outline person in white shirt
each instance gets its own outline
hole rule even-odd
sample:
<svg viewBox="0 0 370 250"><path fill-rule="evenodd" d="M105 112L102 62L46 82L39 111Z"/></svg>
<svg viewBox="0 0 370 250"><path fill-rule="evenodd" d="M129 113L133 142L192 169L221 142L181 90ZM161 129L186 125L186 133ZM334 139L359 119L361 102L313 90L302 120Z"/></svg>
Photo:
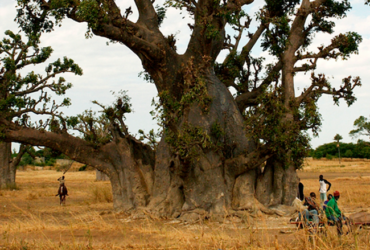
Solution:
<svg viewBox="0 0 370 250"><path fill-rule="evenodd" d="M326 193L330 190L331 186L331 183L327 181L327 180L323 178L323 175L320 175L319 177L320 189L319 187L320 197L320 202L322 207L327 198ZM327 185L329 185L328 189L327 186Z"/></svg>

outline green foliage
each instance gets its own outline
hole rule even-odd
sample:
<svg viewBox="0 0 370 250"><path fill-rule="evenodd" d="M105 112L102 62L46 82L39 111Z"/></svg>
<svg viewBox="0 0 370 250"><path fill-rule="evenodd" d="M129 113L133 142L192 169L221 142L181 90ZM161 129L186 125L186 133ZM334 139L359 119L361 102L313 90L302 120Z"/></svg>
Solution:
<svg viewBox="0 0 370 250"><path fill-rule="evenodd" d="M334 157L332 155L328 154L326 154L325 158L328 160L332 160Z"/></svg>
<svg viewBox="0 0 370 250"><path fill-rule="evenodd" d="M282 100L282 93L280 88L269 88L257 98L260 105L246 111L244 115L247 135L254 140L255 144L261 147L268 146L270 153L276 155L279 160L285 163L286 166L292 164L299 168L303 162L303 158L307 156L309 147L310 136L305 132L307 124L303 124L296 121L306 121L305 115L312 116L313 114L305 114L304 107L291 106L295 113L293 122L287 118L287 111ZM313 129L321 123L313 124L312 130Z"/></svg>
<svg viewBox="0 0 370 250"><path fill-rule="evenodd" d="M240 23L242 19L247 18L248 20L249 16L244 10L239 11L231 12L229 11L225 13L219 14L217 15L226 19L228 24L235 30L237 30Z"/></svg>
<svg viewBox="0 0 370 250"><path fill-rule="evenodd" d="M366 142L362 141L359 140L356 144L352 143L339 143L341 152L345 152L343 156L345 157L352 158L365 158L370 159L370 144ZM338 155L338 149L337 144L338 143L334 142L332 143L324 144L319 146L312 152L311 156L314 158L319 159L325 156L326 157L327 155L336 156Z"/></svg>
<svg viewBox="0 0 370 250"><path fill-rule="evenodd" d="M352 158L353 154L353 152L349 149L345 151L344 156L344 157L348 158Z"/></svg>
<svg viewBox="0 0 370 250"><path fill-rule="evenodd" d="M199 149L207 150L211 149L213 145L210 137L205 129L201 127L195 126L190 125L189 123L184 123L180 130L176 135L173 131L168 131L165 138L166 142L171 145L173 152L185 160L195 160L200 154L202 150Z"/></svg>
<svg viewBox="0 0 370 250"><path fill-rule="evenodd" d="M150 74L144 71L142 71L137 75L140 77L145 81L149 83L154 83L154 81L150 75Z"/></svg>
<svg viewBox="0 0 370 250"><path fill-rule="evenodd" d="M275 17L271 20L272 28L267 30L264 35L261 45L264 51L268 50L272 55L279 56L283 53L289 44L288 38L290 30L290 28L289 19L287 15L282 15L284 16Z"/></svg>
<svg viewBox="0 0 370 250"><path fill-rule="evenodd" d="M166 17L166 8L162 6L156 5L155 7L157 15L158 21L158 26L160 27Z"/></svg>
<svg viewBox="0 0 370 250"><path fill-rule="evenodd" d="M205 33L207 38L210 39L214 39L220 37L219 29L215 26L213 24L209 24L207 25L206 26L206 33Z"/></svg>
<svg viewBox="0 0 370 250"><path fill-rule="evenodd" d="M196 81L194 85L192 84L188 84L188 88L184 91L184 93L181 98L180 103L182 107L182 108L196 102L204 113L208 113L209 111L209 105L211 104L212 100L212 99L208 94L206 80L201 77L197 78L196 77Z"/></svg>
<svg viewBox="0 0 370 250"><path fill-rule="evenodd" d="M338 142L344 138L340 135L338 134L336 134L334 138L334 140L338 143L340 143Z"/></svg>
<svg viewBox="0 0 370 250"><path fill-rule="evenodd" d="M57 151L47 148L36 151L33 147L29 147L31 148L27 149L28 152L24 153L18 166L24 166L28 165L39 166L54 166L54 163L55 165L57 159L64 159L67 157ZM44 158L44 162L37 162L35 161L35 157ZM14 157L16 156L15 154Z"/></svg>
<svg viewBox="0 0 370 250"><path fill-rule="evenodd" d="M340 44L338 48L341 53L342 53L342 57L344 60L348 59L351 54L358 54L358 51L359 45L362 41L362 38L358 33L354 32L348 32L345 34L341 34L334 38L336 43Z"/></svg>
<svg viewBox="0 0 370 250"><path fill-rule="evenodd" d="M22 41L21 36L10 31L6 31L7 38L4 38L0 43L0 61L3 65L1 72L2 76L0 86L2 93L0 97L0 108L2 111L1 116L8 120L16 119L21 124L27 126L44 127L48 124L41 121L32 125L29 121L29 113L51 115L59 116L57 109L61 107L70 106L70 98L65 98L58 104L50 98L50 94L48 90L58 95L65 95L66 91L73 86L65 81L64 77L60 77L52 81L60 73L71 72L77 75L82 75L82 69L72 60L65 57L63 60L58 59L54 62L49 64L45 69L46 75L37 74L33 71L29 72L25 77L18 73L27 66L43 63L51 56L52 51L51 47L40 48L40 34L26 34L27 42Z"/></svg>
<svg viewBox="0 0 370 250"><path fill-rule="evenodd" d="M217 122L214 122L211 126L211 135L218 140L222 138L225 134L224 130L221 127L220 123L216 121Z"/></svg>
<svg viewBox="0 0 370 250"><path fill-rule="evenodd" d="M301 1L299 0L265 0L266 5L266 9L269 11L271 16L275 16L280 17L285 14L287 13L291 13L294 9L294 7Z"/></svg>
<svg viewBox="0 0 370 250"><path fill-rule="evenodd" d="M315 28L311 31L316 32L323 32L328 33L330 34L334 32L333 28L335 27L335 24L332 18L335 18L340 19L346 17L346 13L351 9L351 5L350 4L347 0L341 1L340 1L329 0L324 2L322 6L312 15L312 22L315 26Z"/></svg>
<svg viewBox="0 0 370 250"><path fill-rule="evenodd" d="M185 108L195 103L199 106L202 112L206 114L209 112L209 107L213 99L208 95L207 84L206 80L203 77L199 76L199 69L192 69L193 57L189 63L188 67L186 69L185 67L186 75L183 83L184 87L179 98L173 95L167 90L162 91L158 95L160 102L155 102L154 98L152 101L152 106L154 106L154 110L150 112L154 119L157 119L158 123L163 129L167 130L179 122L179 119L182 118Z"/></svg>
<svg viewBox="0 0 370 250"><path fill-rule="evenodd" d="M126 118L125 115L132 112L132 105L130 101L130 98L125 90L121 90L117 92L112 91L112 95L114 96L114 100L112 104L106 106L95 100L92 102L101 108L100 115L96 112L92 110L86 110L81 114L64 118L60 121L54 120L50 123L53 125L52 130L58 131L62 129L60 124L65 123L68 129L70 129L78 131L83 139L88 142L96 148L106 144L112 141L115 133L127 135L128 133L126 125L123 123Z"/></svg>
<svg viewBox="0 0 370 250"><path fill-rule="evenodd" d="M370 122L367 117L361 116L354 121L354 125L355 129L350 131L350 133L349 133L351 137L357 137L361 135L366 136L370 136Z"/></svg>
<svg viewBox="0 0 370 250"><path fill-rule="evenodd" d="M27 153L25 153L22 158L18 166L34 165L34 159Z"/></svg>
<svg viewBox="0 0 370 250"><path fill-rule="evenodd" d="M250 56L245 60L242 53L236 52L231 52L226 58L223 63L215 63L215 71L219 79L224 82L235 81L235 84L238 86L237 91L237 96L247 91L252 91L256 84L257 80L260 76L260 69L262 69L265 58L261 57L257 58ZM246 63L248 67L244 67ZM253 75L256 77L249 77Z"/></svg>
<svg viewBox="0 0 370 250"><path fill-rule="evenodd" d="M53 31L55 26L60 26L63 19L70 13L72 8L75 8L76 12L75 13L77 18L87 21L88 29L85 35L88 38L92 37L92 29L99 29L101 24L109 21L109 4L107 1L87 0L79 1L77 4L75 0L53 0L49 1L50 7L50 11L39 8L40 0L17 0L17 15L16 20L24 31L29 34L33 34L41 32L49 32Z"/></svg>
<svg viewBox="0 0 370 250"><path fill-rule="evenodd" d="M159 142L160 138L162 134L161 132L155 132L154 129L151 129L147 135L141 128L138 132L140 136L139 139L141 141L146 141L148 145L149 145L155 150Z"/></svg>
<svg viewBox="0 0 370 250"><path fill-rule="evenodd" d="M86 171L87 165L84 165L77 170L79 171Z"/></svg>

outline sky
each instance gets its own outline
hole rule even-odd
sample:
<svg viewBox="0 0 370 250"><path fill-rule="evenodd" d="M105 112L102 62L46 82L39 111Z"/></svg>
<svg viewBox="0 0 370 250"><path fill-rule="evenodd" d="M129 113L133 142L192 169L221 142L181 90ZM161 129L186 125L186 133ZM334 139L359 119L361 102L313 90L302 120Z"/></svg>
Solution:
<svg viewBox="0 0 370 250"><path fill-rule="evenodd" d="M72 102L71 106L62 111L67 115L76 115L87 109L99 110L91 101L96 100L107 105L112 102L112 91L127 90L131 100L134 112L126 116L126 123L131 133L136 134L139 129L146 131L156 127L156 123L149 113L153 108L150 103L157 94L155 85L144 81L138 75L143 69L139 58L125 46L120 44L107 44L107 39L95 36L89 39L84 38L88 25L74 22L66 19L54 32L44 34L41 38L43 46L52 46L54 52L52 57L46 62L50 63L65 56L74 60L83 70L83 76L66 75L62 76L74 85L67 93ZM356 102L349 108L342 100L339 106L334 105L332 98L325 96L320 99L319 105L323 120L319 136L312 138L311 143L313 148L325 143L332 142L335 135L340 134L343 138L342 142L356 142L358 138L350 138L349 133L353 128L353 121L360 116L369 117L370 97L370 36L370 6L364 5L364 0L352 0L351 3L353 7L346 18L336 22L335 34L355 31L364 37L359 49L359 54L351 56L350 60L324 61L319 61L316 73L323 73L330 78L330 83L334 86L340 86L342 78L349 76L361 76L363 86L355 90ZM169 10L161 28L163 35L176 34L178 53L183 53L190 38L188 25L190 19L178 10ZM14 21L16 15L15 0L0 0L0 39L2 39L6 30L18 31L19 29ZM295 77L297 95L304 88L309 86L310 73L305 74L301 73ZM115 0L122 11L131 5L135 13L129 18L134 22L137 18L137 13L133 0ZM315 49L322 44L327 45L333 36L320 34L315 37L311 48ZM247 13L254 13L263 4L263 0L256 0L247 9ZM273 59L267 52L257 49L253 51L253 56L263 56L268 61ZM46 65L26 69L42 73ZM221 53L218 60L222 60L226 53ZM160 4L164 0L157 0L156 4ZM252 23L251 33L255 27Z"/></svg>

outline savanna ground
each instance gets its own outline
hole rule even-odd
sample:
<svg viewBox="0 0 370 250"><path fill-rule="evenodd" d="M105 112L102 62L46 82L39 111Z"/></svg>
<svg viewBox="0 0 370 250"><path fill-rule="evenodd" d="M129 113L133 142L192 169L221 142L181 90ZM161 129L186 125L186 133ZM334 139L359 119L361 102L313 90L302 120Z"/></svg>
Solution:
<svg viewBox="0 0 370 250"><path fill-rule="evenodd" d="M58 188L57 178L63 174L54 170L27 170L17 172L17 190L0 190L0 249L190 249L334 249L370 249L370 231L365 228L339 238L334 228L330 227L326 233L312 236L307 230L297 230L294 225L289 224L290 216L269 216L258 212L237 217L227 216L218 220L211 219L192 222L184 222L180 220L167 220L156 218L150 215L136 216L113 212L111 189L109 182L95 182L95 171L74 172L70 170L66 175L66 183L69 193L65 207L59 205L59 198L55 196ZM312 191L318 193L318 177L321 172L326 179L332 183L332 191L338 190L342 193L338 204L345 214L368 210L370 206L370 161L345 159L339 164L338 160L313 160L307 159L303 170L298 173L305 188L305 195Z"/></svg>

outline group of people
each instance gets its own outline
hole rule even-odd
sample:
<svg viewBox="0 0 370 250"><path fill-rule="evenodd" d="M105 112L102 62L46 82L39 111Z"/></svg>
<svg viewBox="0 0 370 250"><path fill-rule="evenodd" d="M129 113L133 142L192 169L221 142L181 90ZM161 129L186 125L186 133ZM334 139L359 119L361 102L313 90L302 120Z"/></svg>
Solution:
<svg viewBox="0 0 370 250"><path fill-rule="evenodd" d="M309 197L305 197L303 194L303 183L299 182L297 198L294 205L299 204L300 215L298 216L303 216L307 223L308 226L311 220L316 229L319 225L319 216L321 215L326 217L328 221L333 224L337 225L339 234L340 232L341 234L343 221L347 220L339 208L337 203L340 196L339 191L336 191L332 194L327 195L331 187L331 183L324 179L322 174L319 177L319 182L320 186L319 190L320 196L320 206L316 200L316 195L314 191L310 193ZM303 207L301 206L303 202Z"/></svg>

